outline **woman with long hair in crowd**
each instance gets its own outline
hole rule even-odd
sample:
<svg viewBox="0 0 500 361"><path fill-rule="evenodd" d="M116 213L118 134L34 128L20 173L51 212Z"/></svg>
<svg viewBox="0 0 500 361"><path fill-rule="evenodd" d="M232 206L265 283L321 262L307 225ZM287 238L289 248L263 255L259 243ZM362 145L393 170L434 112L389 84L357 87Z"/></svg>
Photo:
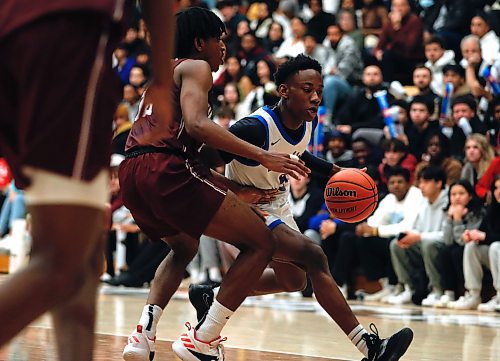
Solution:
<svg viewBox="0 0 500 361"><path fill-rule="evenodd" d="M467 179L474 187L478 180L478 179L482 177L494 157L494 153L492 148L487 139L483 134L473 133L468 136L464 146L465 156L465 163L460 174L462 179Z"/></svg>
<svg viewBox="0 0 500 361"><path fill-rule="evenodd" d="M439 299L433 298L427 298L422 301L422 306L447 307L450 302L454 301L457 289L464 283L463 264L464 240L461 238L465 230L477 229L482 221L483 215L483 208L480 200L476 197L473 186L468 180L462 179L450 186L448 195L449 201L448 205L444 210L446 216L442 226L444 235L443 240L445 246L440 250L438 266L441 274L442 284L444 292Z"/></svg>
<svg viewBox="0 0 500 361"><path fill-rule="evenodd" d="M456 301L449 304L449 308L467 310L476 308L480 311L490 312L500 307L500 207L500 177L497 176L491 187L491 203L487 208L486 214L478 229L465 230L462 237L465 244L463 260L464 273L466 293ZM483 265L491 270L494 286L496 293L492 299L485 303L481 303L481 293L483 274Z"/></svg>

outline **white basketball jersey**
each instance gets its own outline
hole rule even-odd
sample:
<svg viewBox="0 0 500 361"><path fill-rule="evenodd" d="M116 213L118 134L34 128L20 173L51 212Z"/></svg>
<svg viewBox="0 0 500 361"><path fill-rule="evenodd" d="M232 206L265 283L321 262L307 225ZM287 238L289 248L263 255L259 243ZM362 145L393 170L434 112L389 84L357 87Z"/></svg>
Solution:
<svg viewBox="0 0 500 361"><path fill-rule="evenodd" d="M273 214L287 223L284 218L290 218L294 224L289 207L288 202L289 186L288 175L272 171L253 161L246 161L234 158L230 163L226 165L226 177L241 185L251 186L262 189L277 189L280 191L277 195L275 201L267 205L259 206L264 210ZM306 150L312 136L317 120L310 122L304 122L303 127L303 134L301 140L295 141L287 134L284 126L274 111L267 106L264 106L248 116L258 119L265 127L266 131L266 141L263 148L270 151L291 154L299 156Z"/></svg>

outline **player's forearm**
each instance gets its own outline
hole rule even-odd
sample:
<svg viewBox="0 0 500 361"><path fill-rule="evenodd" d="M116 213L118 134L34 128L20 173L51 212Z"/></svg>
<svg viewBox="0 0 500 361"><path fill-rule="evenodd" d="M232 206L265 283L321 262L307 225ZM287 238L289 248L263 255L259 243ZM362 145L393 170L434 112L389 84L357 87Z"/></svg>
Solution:
<svg viewBox="0 0 500 361"><path fill-rule="evenodd" d="M305 165L313 171L328 177L332 175L333 168L333 164L327 161L317 157L313 155L307 151L305 151L300 158L304 161Z"/></svg>
<svg viewBox="0 0 500 361"><path fill-rule="evenodd" d="M161 84L167 86L171 84L172 80L171 57L173 46L174 22L174 18L173 14L174 10L174 0L142 0L142 7L144 16L150 35L152 54L152 60L154 72L154 80L157 84Z"/></svg>
<svg viewBox="0 0 500 361"><path fill-rule="evenodd" d="M200 141L214 148L249 159L255 160L259 163L266 151L260 148L238 138L230 132L211 121L211 120L207 118L194 122L186 123L186 129L191 136Z"/></svg>
<svg viewBox="0 0 500 361"><path fill-rule="evenodd" d="M211 170L212 173L215 178L227 186L229 190L231 190L233 193L238 194L242 187L242 186L229 179L224 176L213 170Z"/></svg>

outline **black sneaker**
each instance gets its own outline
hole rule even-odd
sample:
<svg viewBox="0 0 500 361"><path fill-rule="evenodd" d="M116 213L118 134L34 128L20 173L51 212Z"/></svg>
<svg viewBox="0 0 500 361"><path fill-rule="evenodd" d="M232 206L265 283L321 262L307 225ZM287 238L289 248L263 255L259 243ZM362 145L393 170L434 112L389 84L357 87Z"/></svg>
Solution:
<svg viewBox="0 0 500 361"><path fill-rule="evenodd" d="M413 340L413 331L408 328L404 328L387 339L380 339L378 333L376 326L372 323L370 326L370 330L374 333L370 334L365 334L361 337L366 341L368 348L368 358L365 358L361 361L398 361L404 354Z"/></svg>
<svg viewBox="0 0 500 361"><path fill-rule="evenodd" d="M197 320L200 321L205 315L208 311L214 300L213 285L190 284L189 289L188 293L190 302L196 310L197 314Z"/></svg>

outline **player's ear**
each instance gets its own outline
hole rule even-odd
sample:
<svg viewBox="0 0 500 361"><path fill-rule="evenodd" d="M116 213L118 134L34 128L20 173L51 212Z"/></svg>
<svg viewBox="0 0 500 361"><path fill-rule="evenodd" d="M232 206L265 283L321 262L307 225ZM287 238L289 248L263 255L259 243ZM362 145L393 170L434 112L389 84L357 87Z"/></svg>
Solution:
<svg viewBox="0 0 500 361"><path fill-rule="evenodd" d="M194 46L197 51L200 52L203 50L204 44L204 39L197 37L194 40Z"/></svg>
<svg viewBox="0 0 500 361"><path fill-rule="evenodd" d="M288 99L289 88L288 88L287 84L280 84L278 88L278 92L281 98Z"/></svg>

